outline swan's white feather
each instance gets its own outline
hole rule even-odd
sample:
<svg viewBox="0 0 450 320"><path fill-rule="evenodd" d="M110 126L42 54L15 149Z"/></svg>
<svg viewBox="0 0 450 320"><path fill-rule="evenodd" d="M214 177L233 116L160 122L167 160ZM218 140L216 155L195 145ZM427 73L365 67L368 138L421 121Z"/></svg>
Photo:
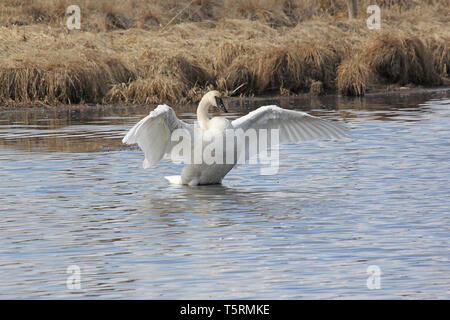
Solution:
<svg viewBox="0 0 450 320"><path fill-rule="evenodd" d="M164 178L169 181L169 183L177 185L181 185L182 183L182 179L180 175L176 176L165 176Z"/></svg>
<svg viewBox="0 0 450 320"><path fill-rule="evenodd" d="M173 109L166 105L159 105L156 109L150 112L150 114L141 120L131 129L128 132L123 139L122 142L126 144L133 144L137 143L143 151L145 155L145 159L143 163L143 168L148 168L154 165L162 159L164 155L170 152L176 143L171 141L171 135L174 130L179 129L192 130L192 125L186 123L178 119Z"/></svg>
<svg viewBox="0 0 450 320"><path fill-rule="evenodd" d="M283 109L275 105L271 105L261 107L244 116L232 121L232 127L235 129L242 129L245 131L249 129L279 129L279 143L297 142L320 139L338 139L346 136L346 128L338 124L315 117L303 112L291 110Z"/></svg>

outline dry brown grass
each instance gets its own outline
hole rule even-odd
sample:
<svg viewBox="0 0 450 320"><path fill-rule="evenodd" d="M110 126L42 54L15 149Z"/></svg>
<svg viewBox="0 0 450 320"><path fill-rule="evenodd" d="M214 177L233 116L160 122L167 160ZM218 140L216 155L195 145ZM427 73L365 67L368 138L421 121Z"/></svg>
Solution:
<svg viewBox="0 0 450 320"><path fill-rule="evenodd" d="M248 68L253 69L254 78L255 78L253 90L260 94L266 92L276 91L282 88L294 93L310 90L309 89L313 81L322 81L327 88L334 88L335 71L340 59L336 52L329 47L318 42L303 41L298 43L298 41L267 48L254 58L248 62Z"/></svg>
<svg viewBox="0 0 450 320"><path fill-rule="evenodd" d="M180 103L199 99L204 91L202 88L206 88L213 82L213 77L195 61L180 55L165 57L156 56L144 66L144 76L128 84L122 83L117 84L112 87L105 100L108 103L156 103L166 101L172 101Z"/></svg>
<svg viewBox="0 0 450 320"><path fill-rule="evenodd" d="M218 73L219 77L218 81L219 87L233 94L248 93L260 94L283 91L293 93L305 92L309 90L313 82L320 81L326 89L333 89L335 85L335 70L341 58L337 51L329 44L316 41L301 41L291 40L276 44L268 44L264 46L250 48L241 44L237 45L226 43L220 46L216 56L218 61L216 69L224 71Z"/></svg>
<svg viewBox="0 0 450 320"><path fill-rule="evenodd" d="M393 35L389 33L382 33L369 41L363 49L364 53L364 60L382 79L388 83L408 84L409 83L427 85L436 85L440 84L440 79L433 64L433 55L429 48L427 48L419 38L415 36L410 36L401 34Z"/></svg>
<svg viewBox="0 0 450 320"><path fill-rule="evenodd" d="M82 13L80 30L67 31L65 9L73 2L68 0L4 0L0 6L0 103L9 105L42 103L53 105L64 103L113 103L120 104L153 103L181 103L198 100L207 89L215 88L232 95L295 94L302 92L317 94L337 91L346 95L361 95L382 84L409 84L430 86L448 82L450 74L450 34L448 27L449 6L446 0L378 1L382 8L382 31L367 30L365 6L371 2L362 0L358 19L348 20L344 0L165 0L143 1L78 0Z"/></svg>
<svg viewBox="0 0 450 320"><path fill-rule="evenodd" d="M437 37L432 37L427 39L428 40L426 44L428 48L432 55L432 59L434 68L439 75L444 78L450 78L450 37L441 38Z"/></svg>
<svg viewBox="0 0 450 320"><path fill-rule="evenodd" d="M349 59L343 61L339 66L337 70L337 84L338 90L341 94L345 95L354 96L363 96L368 88L371 74L369 66L363 61L359 55L357 55Z"/></svg>
<svg viewBox="0 0 450 320"><path fill-rule="evenodd" d="M100 103L109 90L112 84L127 82L135 79L135 74L117 58L110 56L98 56L93 52L86 52L78 57L69 50L56 53L49 51L44 53L38 51L32 58L26 55L22 57L15 57L16 60L11 61L11 66L6 65L0 69L0 102L8 104L16 102L25 103L32 103L36 101L47 104L57 104L62 103L67 104L88 102L93 103Z"/></svg>

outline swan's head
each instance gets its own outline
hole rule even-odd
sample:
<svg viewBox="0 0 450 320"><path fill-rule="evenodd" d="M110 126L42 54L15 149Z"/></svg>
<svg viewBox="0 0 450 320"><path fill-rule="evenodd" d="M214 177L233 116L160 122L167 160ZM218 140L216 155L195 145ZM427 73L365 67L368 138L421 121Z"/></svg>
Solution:
<svg viewBox="0 0 450 320"><path fill-rule="evenodd" d="M207 99L208 102L213 106L227 113L228 112L223 102L221 93L219 91L213 90L215 91L210 91L204 95L203 99Z"/></svg>

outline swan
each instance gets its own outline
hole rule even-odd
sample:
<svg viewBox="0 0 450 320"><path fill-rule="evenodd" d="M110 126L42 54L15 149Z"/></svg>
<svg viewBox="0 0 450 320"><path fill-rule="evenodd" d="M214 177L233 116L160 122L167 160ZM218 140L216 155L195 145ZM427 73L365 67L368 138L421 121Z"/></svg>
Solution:
<svg viewBox="0 0 450 320"><path fill-rule="evenodd" d="M194 136L197 129L202 135L201 142L206 135L210 141L212 137L225 139L226 133L249 130L272 129L278 129L278 143L298 142L316 139L337 139L345 137L347 129L341 125L321 119L303 112L284 109L275 105L263 106L237 119L231 121L224 117L216 117L210 118L209 113L210 108L216 108L226 113L228 112L223 102L220 92L214 90L207 93L202 97L197 109L197 124L187 123L178 119L173 109L167 105L159 105L144 118L137 123L127 132L122 141L125 144L137 144L144 153L145 157L143 164L144 169L152 167L166 155L170 155L176 147L179 141L171 138L175 132L184 132L188 138ZM193 186L197 185L220 184L225 176L237 163L237 156L233 156L231 161L221 163L189 162L185 165L180 175L165 177L170 183ZM235 145L233 150L225 149L223 153L236 151L240 147ZM201 145L202 150L205 150L205 146Z"/></svg>

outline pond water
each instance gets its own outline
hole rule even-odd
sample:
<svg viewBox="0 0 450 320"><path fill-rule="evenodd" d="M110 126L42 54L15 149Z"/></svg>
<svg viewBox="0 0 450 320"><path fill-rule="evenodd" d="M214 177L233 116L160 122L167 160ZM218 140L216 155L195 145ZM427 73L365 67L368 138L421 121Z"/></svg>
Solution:
<svg viewBox="0 0 450 320"><path fill-rule="evenodd" d="M287 97L264 101L259 99L226 101L230 118L235 118L263 104L276 103L283 107L303 110L330 120L343 122L351 130L348 141L325 141L283 146L280 151L280 168L278 175L260 176L260 166L241 165L230 172L220 186L186 187L169 185L163 176L179 174L182 166L163 161L150 171L142 168L143 154L138 148L122 146L121 139L128 129L151 110L153 106L2 110L0 117L0 299L91 298L162 299L309 299L450 298L450 220L450 90L437 90L414 94L375 95L361 99L346 99L334 96L295 99ZM178 117L193 122L195 105L176 108ZM80 279L80 288L70 285L72 279ZM367 273L370 265L380 272L373 275Z"/></svg>

